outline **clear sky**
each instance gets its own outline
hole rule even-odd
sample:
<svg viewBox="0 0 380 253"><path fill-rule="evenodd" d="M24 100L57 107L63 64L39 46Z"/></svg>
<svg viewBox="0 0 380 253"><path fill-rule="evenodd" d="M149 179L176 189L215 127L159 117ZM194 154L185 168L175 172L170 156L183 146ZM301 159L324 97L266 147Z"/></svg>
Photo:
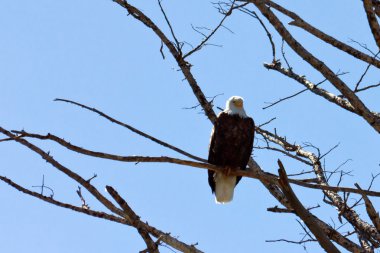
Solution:
<svg viewBox="0 0 380 253"><path fill-rule="evenodd" d="M160 54L160 42L152 32L128 15L125 10L111 1L0 1L0 126L9 129L26 130L43 134L51 132L77 145L93 150L125 155L167 156L182 157L85 110L66 104L52 101L57 97L71 99L98 109L145 132L203 158L207 158L208 146L212 125L199 109L187 110L182 108L196 105L197 101L169 53L164 49L165 61ZM60 162L85 178L89 178L95 173L99 176L92 182L102 191L106 185L113 185L142 219L188 243L198 243L199 249L208 252L303 252L302 246L283 243L268 243L264 240L285 238L291 240L300 240L302 231L294 215L268 213L265 209L279 204L257 180L243 179L236 189L234 201L228 205L216 205L208 185L206 171L198 169L168 164L141 164L113 162L82 156L48 142L32 141L47 150ZM225 100L234 95L244 96L246 112L260 124L277 117L267 128L287 137L290 142L310 142L325 152L338 143L339 147L326 157L326 169L333 170L347 160L351 159L344 167L354 177L347 176L342 184L350 186L357 182L366 188L372 175L379 172L379 135L362 119L310 93L305 93L270 109L262 110L265 104L303 89L300 85L275 72L266 70L261 64L271 61L271 50L264 32L255 19L236 12L225 24L232 32L222 28L210 42L223 47L208 46L190 58L193 73L206 95L211 97L220 94L215 101L216 106L224 107ZM0 219L0 252L94 252L139 252L145 245L134 229L63 209L22 194L0 182L0 201L2 205ZM356 40L376 50L360 1L315 1L295 0L278 2L299 13L307 21L345 42ZM6 176L30 189L40 184L44 174L46 184L54 190L54 198L77 205L82 204L76 194L77 184L52 167L35 154L17 143L0 143L0 174ZM176 1L164 0L163 4L179 39L195 46L202 38L191 26L215 27L221 16L209 1ZM353 88L366 66L294 27L290 27L291 32L334 71L350 72L342 77ZM255 150L254 157L264 170L275 173L277 169L276 160L282 158L289 174L308 169L304 165L285 158L279 153ZM295 188L305 206L323 205L313 213L330 223L330 216L339 227L334 208L324 205L321 192ZM295 71L314 82L324 79L285 46L286 54ZM168 32L156 1L135 1L136 5L164 30ZM380 112L379 89L359 94L372 110ZM372 69L363 83L369 85L379 81L378 72ZM85 190L83 194L92 209L104 210ZM308 252L322 252L318 245L308 244ZM279 51L281 43L276 33L272 30ZM324 83L322 87L336 92L329 83ZM254 145L263 145L257 138ZM161 252L172 252L163 247ZM281 16L286 23L290 20ZM185 45L185 51L192 47Z"/></svg>

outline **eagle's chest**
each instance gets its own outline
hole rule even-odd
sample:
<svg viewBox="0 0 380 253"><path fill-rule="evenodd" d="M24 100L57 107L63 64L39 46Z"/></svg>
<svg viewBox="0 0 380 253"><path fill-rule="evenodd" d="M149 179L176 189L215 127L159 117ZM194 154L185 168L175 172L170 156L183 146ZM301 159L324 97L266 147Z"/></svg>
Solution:
<svg viewBox="0 0 380 253"><path fill-rule="evenodd" d="M251 118L242 118L237 115L224 115L222 114L214 128L211 145L210 144L209 162L213 164L225 166L245 168L246 165L252 150L252 143L254 127L254 124Z"/></svg>
<svg viewBox="0 0 380 253"><path fill-rule="evenodd" d="M243 121L238 119L234 119L228 124L226 124L222 131L219 132L221 138L220 139L223 143L228 145L231 146L237 147L241 145L247 137L247 130L244 126Z"/></svg>

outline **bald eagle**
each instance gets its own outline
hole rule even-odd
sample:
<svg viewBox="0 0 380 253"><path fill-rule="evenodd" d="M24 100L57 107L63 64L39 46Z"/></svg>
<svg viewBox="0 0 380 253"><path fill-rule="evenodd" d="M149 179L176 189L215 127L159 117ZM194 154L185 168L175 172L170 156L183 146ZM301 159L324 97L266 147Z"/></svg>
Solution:
<svg viewBox="0 0 380 253"><path fill-rule="evenodd" d="M253 146L254 130L254 123L253 119L247 116L243 107L243 98L236 96L234 96L227 100L225 110L220 113L216 120L212 131L209 149L208 163L227 168L227 170L233 171L238 169L245 170L251 154ZM241 176L231 176L227 173L215 172L208 169L208 181L212 191L215 195L215 199L216 203L225 203L230 202L233 198L234 189L237 184L241 180Z"/></svg>

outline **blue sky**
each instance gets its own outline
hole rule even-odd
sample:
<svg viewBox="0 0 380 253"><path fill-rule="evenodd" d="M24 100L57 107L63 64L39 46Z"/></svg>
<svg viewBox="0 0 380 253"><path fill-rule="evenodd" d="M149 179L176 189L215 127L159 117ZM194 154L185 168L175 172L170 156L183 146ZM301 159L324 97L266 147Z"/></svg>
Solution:
<svg viewBox="0 0 380 253"><path fill-rule="evenodd" d="M207 157L209 139L212 125L199 109L186 111L182 108L196 105L197 101L169 53L165 50L165 61L159 52L160 42L151 31L128 15L126 11L111 1L1 1L0 6L0 108L0 125L8 129L22 129L43 134L51 132L75 144L93 150L125 155L169 156L182 157L89 112L70 105L53 101L56 97L71 99L98 109L124 122L200 157ZM302 246L279 243L266 243L265 240L284 238L292 240L300 240L302 231L293 215L267 213L266 208L279 204L257 180L243 179L236 189L234 201L228 205L216 205L207 183L207 173L203 170L168 164L127 164L81 156L48 142L32 141L50 152L58 161L88 179L95 173L99 176L92 182L101 190L112 184L142 218L158 228L176 235L186 243L198 243L198 248L206 252L245 252L249 251L292 252L303 252ZM325 152L338 143L341 145L325 159L327 169L333 170L346 160L352 159L343 167L355 176L346 178L343 183L350 187L356 182L366 188L372 175L379 172L379 151L375 146L380 139L364 120L331 104L319 97L306 93L266 110L262 110L266 103L302 90L300 85L275 72L266 70L261 64L271 61L271 50L264 32L255 19L236 12L225 24L233 33L221 28L211 42L223 47L208 46L190 58L193 73L206 95L211 97L220 94L214 103L221 108L231 95L243 95L247 112L259 125L276 116L278 118L266 127L288 137L291 142L310 142ZM133 228L128 227L65 210L24 195L1 182L0 187L0 200L3 204L0 219L0 252L139 252L145 245ZM340 1L298 1L278 1L296 12L313 25L345 42L354 39L376 50L360 1L346 1L344 6ZM54 189L56 199L77 205L81 204L75 192L77 184L47 164L35 154L16 143L0 143L0 174L6 176L30 189L39 184L45 174L45 183ZM213 27L218 23L221 17L209 1L174 1L164 0L163 4L178 37L195 46L203 38L191 29L191 25ZM353 87L366 66L294 27L289 27L291 32L334 71L349 71L341 78ZM253 155L263 169L273 173L277 171L276 160L281 158L290 174L307 168L276 153L256 150ZM338 225L335 209L323 204L321 192L295 188L305 206L322 205L315 213L328 222L331 216ZM322 81L322 77L286 47L286 54L296 73L303 74L313 82ZM168 32L156 1L136 2L136 5L166 32ZM378 89L359 94L373 111L380 111ZM379 81L376 71L372 69L363 83L369 85ZM91 208L105 210L85 191L84 195ZM317 245L309 244L307 248L309 252L322 252ZM276 33L271 29L279 51L281 43ZM336 92L329 83L324 83L322 87ZM256 146L263 143L256 139ZM290 21L280 15L284 22ZM172 252L163 248L161 252Z"/></svg>

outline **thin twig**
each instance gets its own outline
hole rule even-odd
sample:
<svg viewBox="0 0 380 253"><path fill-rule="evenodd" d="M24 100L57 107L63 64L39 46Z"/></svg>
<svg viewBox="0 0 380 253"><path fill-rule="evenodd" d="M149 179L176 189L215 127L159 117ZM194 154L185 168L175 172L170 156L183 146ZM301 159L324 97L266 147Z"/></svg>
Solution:
<svg viewBox="0 0 380 253"><path fill-rule="evenodd" d="M206 160L193 155L176 147L158 139L139 130L127 124L117 120L98 110L94 108L91 108L83 104L73 101L70 100L57 98L53 101L59 101L68 103L73 104L91 111L94 112L110 121L126 128L146 138L163 146L173 150L181 154L198 161L206 162Z"/></svg>
<svg viewBox="0 0 380 253"><path fill-rule="evenodd" d="M304 92L310 90L307 88L304 89L296 93L286 97L282 98L281 98L275 102L269 104L269 105L262 108L264 110L276 105L277 104L286 100L290 99L303 93Z"/></svg>
<svg viewBox="0 0 380 253"><path fill-rule="evenodd" d="M161 0L158 0L158 3L161 11L170 30L172 36L175 41L176 46L178 51L180 51L182 48L181 44L178 40L175 34L172 26L165 12L161 3Z"/></svg>
<svg viewBox="0 0 380 253"><path fill-rule="evenodd" d="M297 241L295 241L284 239L278 239L274 240L265 240L265 242L283 242L295 244L303 244L309 242L315 242L318 240L314 239L309 239Z"/></svg>
<svg viewBox="0 0 380 253"><path fill-rule="evenodd" d="M45 181L44 174L42 178L42 182L41 186L31 186L34 188L41 188L41 195L44 195L44 190L45 188L51 191L51 193L50 197L53 198L54 196L54 190L51 188L45 185Z"/></svg>
<svg viewBox="0 0 380 253"><path fill-rule="evenodd" d="M255 11L249 10L248 8L240 7L239 10L244 13L258 20L260 24L263 28L265 31L271 45L272 51L272 57L273 57L272 61L273 63L276 62L276 49L275 45L273 41L273 37L271 33L269 31L265 24Z"/></svg>
<svg viewBox="0 0 380 253"><path fill-rule="evenodd" d="M209 41L209 39L213 37L214 34L218 31L220 27L223 27L223 24L227 17L231 15L232 11L237 7L233 6L235 5L236 0L233 0L229 9L229 10L223 13L224 16L217 26L212 30L211 31L209 35L204 35L206 34L201 33L204 37L204 39L196 46L191 50L185 54L184 53L183 59L185 59L190 56L194 53L198 51L205 45L206 45L207 41ZM200 31L195 30L198 32Z"/></svg>
<svg viewBox="0 0 380 253"><path fill-rule="evenodd" d="M87 204L83 196L81 191L81 187L79 186L78 185L78 190L76 191L78 195L82 202L82 208L86 209L90 209L89 205Z"/></svg>
<svg viewBox="0 0 380 253"><path fill-rule="evenodd" d="M273 119L268 120L268 121L263 123L258 126L259 127L261 127L271 123L272 121L276 120L276 117L271 118Z"/></svg>
<svg viewBox="0 0 380 253"><path fill-rule="evenodd" d="M358 92L358 88L360 84L363 80L368 71L372 65L371 63L369 64L368 64L364 72L359 79L355 86L354 91L354 92ZM376 56L379 55L380 51L378 51L374 57L374 58L378 57Z"/></svg>
<svg viewBox="0 0 380 253"><path fill-rule="evenodd" d="M367 87L360 88L354 91L356 92L356 93L364 91L372 88L379 87L380 85L380 83L378 83L378 84L366 86Z"/></svg>
<svg viewBox="0 0 380 253"><path fill-rule="evenodd" d="M324 154L319 157L319 159L321 159L326 156L330 153L340 145L340 143L337 144L329 150Z"/></svg>
<svg viewBox="0 0 380 253"><path fill-rule="evenodd" d="M281 49L281 53L283 58L284 59L287 66L290 72L291 70L291 73L293 69L290 65L288 61L286 56L284 47L285 43L285 41L282 37Z"/></svg>

